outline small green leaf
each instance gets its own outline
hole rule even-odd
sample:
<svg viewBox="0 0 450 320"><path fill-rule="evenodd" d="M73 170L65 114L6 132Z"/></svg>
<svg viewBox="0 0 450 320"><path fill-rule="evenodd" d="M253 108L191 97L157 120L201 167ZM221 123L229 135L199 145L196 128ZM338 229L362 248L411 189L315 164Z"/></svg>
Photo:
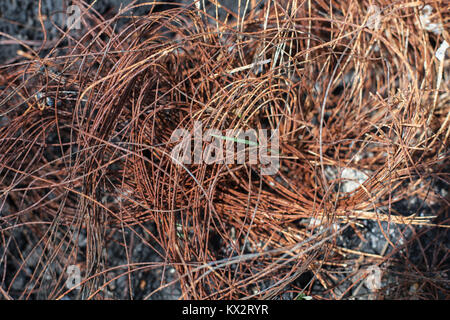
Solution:
<svg viewBox="0 0 450 320"><path fill-rule="evenodd" d="M234 137L223 136L219 135L211 134L213 137L228 141L232 141L237 143L246 144L252 146L258 146L260 145L256 142L245 139L242 139ZM270 148L267 149L274 154L280 154L278 151Z"/></svg>
<svg viewBox="0 0 450 320"><path fill-rule="evenodd" d="M297 300L311 300L314 299L310 296L308 296L302 293L301 293L294 299Z"/></svg>

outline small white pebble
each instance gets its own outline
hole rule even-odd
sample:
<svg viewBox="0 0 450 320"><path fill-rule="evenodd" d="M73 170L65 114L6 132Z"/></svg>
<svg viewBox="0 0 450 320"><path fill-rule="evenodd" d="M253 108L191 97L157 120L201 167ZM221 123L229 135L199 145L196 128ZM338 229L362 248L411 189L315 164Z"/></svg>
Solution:
<svg viewBox="0 0 450 320"><path fill-rule="evenodd" d="M342 183L342 191L346 193L350 193L354 191L355 190L368 179L368 176L363 172L355 169L349 168L344 168L342 171L341 175Z"/></svg>
<svg viewBox="0 0 450 320"><path fill-rule="evenodd" d="M444 40L441 44L437 51L436 52L435 56L439 61L443 61L445 59L445 55L446 51L450 45Z"/></svg>

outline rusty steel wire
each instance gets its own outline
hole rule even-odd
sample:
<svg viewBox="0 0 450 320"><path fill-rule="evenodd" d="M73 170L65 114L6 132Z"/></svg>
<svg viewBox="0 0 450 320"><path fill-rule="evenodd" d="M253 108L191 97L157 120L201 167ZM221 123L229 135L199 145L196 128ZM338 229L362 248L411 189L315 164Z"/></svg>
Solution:
<svg viewBox="0 0 450 320"><path fill-rule="evenodd" d="M312 293L315 299L343 299L367 277L355 263L375 265L400 280L374 292L377 298L392 297L448 298L448 244L448 195L435 190L436 182L448 189L449 87L450 59L438 60L434 52L445 39L449 43L449 6L442 1L431 1L433 24L442 26L438 33L429 30L420 17L425 3L418 1L375 1L379 10L375 26L369 9L373 1L251 1L244 15L229 10L225 20L192 3L157 12L151 4L147 4L148 15L132 16L130 4L111 17L101 17L83 1L71 1L82 7L82 32L61 31L61 38L39 51L25 44L15 60L0 67L0 113L4 123L0 128L0 208L10 208L0 218L2 296L20 299L77 297L87 299L106 299L105 289L115 278L126 277L128 297L133 297L133 277L140 272L160 271L160 286L142 294L147 300L168 287L180 287L180 299L278 299L285 291ZM279 171L273 175L262 175L258 164L176 163L170 155L176 143L170 139L176 128L193 133L195 122L201 122L205 128L279 130ZM363 238L361 224L367 221L413 235L401 243L394 243L386 233L386 252L377 255L341 245L339 238L350 232ZM415 196L433 209L433 213L401 212L396 204ZM342 171L363 172L368 177L352 191L344 191ZM75 264L82 270L81 290L65 287L66 268ZM154 250L159 258L154 261L135 261L132 252L137 243ZM114 245L121 249L127 263L114 265L108 249ZM296 279L309 272L314 276L305 288L296 286ZM418 246L417 257L425 262L423 268L410 258L408 249ZM20 248L16 243L19 234L26 238L32 249ZM14 289L15 280L25 276L27 281L22 290ZM346 271L345 279L336 280L335 272ZM321 295L313 292L315 283L323 289ZM175 269L175 277L167 277L169 267Z"/></svg>

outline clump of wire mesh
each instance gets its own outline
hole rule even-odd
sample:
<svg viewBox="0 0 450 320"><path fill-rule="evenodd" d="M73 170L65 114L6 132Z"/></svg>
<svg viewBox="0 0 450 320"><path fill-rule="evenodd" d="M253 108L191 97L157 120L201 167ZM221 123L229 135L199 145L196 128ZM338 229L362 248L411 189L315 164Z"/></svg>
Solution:
<svg viewBox="0 0 450 320"><path fill-rule="evenodd" d="M81 30L61 30L61 37L51 49L36 50L24 43L18 60L0 68L0 187L1 295L7 298L107 298L113 282L122 278L125 297L151 299L170 287L180 291L174 298L205 299L278 298L312 294L315 299L346 298L373 275L373 267L384 273L372 286L374 296L440 298L448 296L448 195L438 190L448 190L449 80L449 59L434 55L442 42L449 39L449 21L444 2L432 2L429 16L420 2L360 1L250 1L236 13L216 3L208 10L195 3L156 12L154 4L145 4L148 15L132 16L132 5L121 9L113 17L103 18L82 1L72 1L81 8ZM261 175L261 163L182 163L173 160L173 131L182 128L194 136L196 123L201 123L204 129L266 129L279 133L279 168L275 174ZM345 245L345 236L364 244L366 223L379 227L384 235L382 252L372 253ZM76 287L67 287L67 267L76 266L83 275ZM417 210L404 210L398 204L413 197L422 204ZM143 259L139 253L151 248L155 258ZM146 275L156 277L154 288L146 285ZM394 242L391 231L408 236ZM27 246L17 244L25 237ZM414 246L414 260L408 253Z"/></svg>

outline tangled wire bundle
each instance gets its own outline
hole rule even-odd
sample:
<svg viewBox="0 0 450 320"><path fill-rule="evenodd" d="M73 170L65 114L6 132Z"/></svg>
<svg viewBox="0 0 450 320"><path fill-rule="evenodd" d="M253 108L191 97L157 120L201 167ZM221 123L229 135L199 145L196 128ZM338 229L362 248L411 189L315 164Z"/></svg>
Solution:
<svg viewBox="0 0 450 320"><path fill-rule="evenodd" d="M308 293L316 299L348 298L369 278L368 265L383 271L381 283L372 288L375 297L449 298L450 289L448 279L448 162L450 60L434 55L445 38L450 43L448 5L436 0L425 6L419 1L379 1L374 8L372 1L243 1L237 14L216 2L207 10L201 4L175 5L159 12L155 3L125 7L112 17L103 17L83 1L72 1L81 8L81 30L59 29L62 37L48 46L33 48L17 40L24 47L15 60L0 68L0 240L0 296L7 298L111 298L112 284L123 278L123 289L112 297L153 298L165 290L179 290L178 299L296 298ZM262 175L259 163L182 163L173 160L174 130L184 129L193 134L199 121L205 129L269 129L279 134L279 168L275 175ZM368 223L379 227L384 236L382 253L365 252L357 245L368 241L364 233ZM67 270L71 265L81 269L82 281L75 287L66 286ZM421 204L414 210L406 210L403 203L412 199ZM145 7L149 14L133 17L131 10ZM150 262L139 255L149 249L156 254ZM149 273L157 277L153 288L144 281ZM392 230L404 236L393 241Z"/></svg>

